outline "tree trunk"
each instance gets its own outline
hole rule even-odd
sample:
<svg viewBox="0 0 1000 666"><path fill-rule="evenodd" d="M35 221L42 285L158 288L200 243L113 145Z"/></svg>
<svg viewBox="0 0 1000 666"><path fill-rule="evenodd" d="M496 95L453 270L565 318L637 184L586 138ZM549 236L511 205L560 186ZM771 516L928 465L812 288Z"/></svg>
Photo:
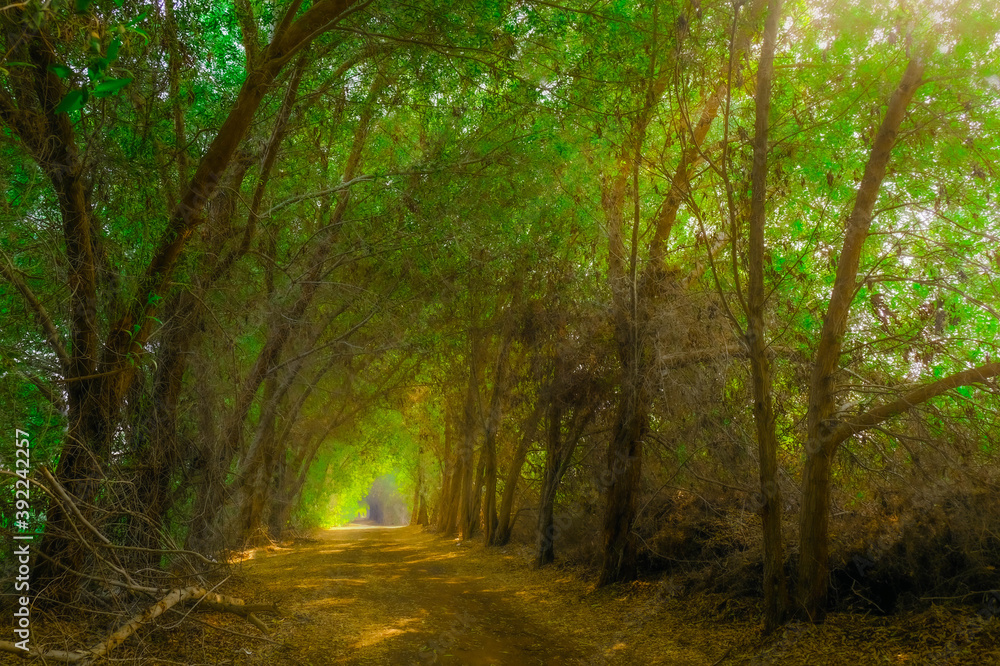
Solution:
<svg viewBox="0 0 1000 666"><path fill-rule="evenodd" d="M465 528L462 533L462 539L471 539L482 526L481 517L481 506L483 483L485 474L485 451L481 450L477 460L474 478L466 502L467 513L466 516Z"/></svg>
<svg viewBox="0 0 1000 666"><path fill-rule="evenodd" d="M494 540L498 522L496 502L497 482L497 458L496 443L501 417L501 403L507 391L508 368L510 351L513 340L513 317L511 314L505 327L494 374L493 388L485 431L483 454L484 460L484 479L485 483L483 513L485 543L490 544Z"/></svg>
<svg viewBox="0 0 1000 666"><path fill-rule="evenodd" d="M765 300L764 277L764 234L766 215L765 207L767 174L768 122L773 74L773 63L781 0L769 0L757 77L756 97L756 124L751 181L752 193L749 226L748 269L749 273L747 338L751 363L755 421L758 446L764 557L763 587L765 600L764 617L765 631L769 633L783 622L788 600L783 568L784 560L781 530L781 497L777 471L777 444L773 406L771 370L764 319Z"/></svg>
<svg viewBox="0 0 1000 666"><path fill-rule="evenodd" d="M421 494L419 502L419 510L417 519L417 523L423 527L427 527L429 523L428 514L424 496Z"/></svg>
<svg viewBox="0 0 1000 666"><path fill-rule="evenodd" d="M462 460L458 448L451 445L454 439L454 425L451 409L446 401L445 412L445 468L441 499L439 503L438 523L440 531L447 536L453 535L457 531L459 507L459 499L462 471Z"/></svg>
<svg viewBox="0 0 1000 666"><path fill-rule="evenodd" d="M240 531L239 537L250 547L266 545L270 539L265 526L266 517L265 508L269 506L270 492L276 454L275 437L275 424L277 408L295 372L287 372L283 385L279 388L277 378L271 375L264 381L263 404L264 405L253 443L247 453L248 460L238 476L237 497L243 498L238 504L239 517L237 524Z"/></svg>
<svg viewBox="0 0 1000 666"><path fill-rule="evenodd" d="M423 446L419 446L418 450L416 466L416 481L414 491L413 503L410 520L410 524L416 524L419 519L419 511L422 505L423 489L424 484L423 463Z"/></svg>
<svg viewBox="0 0 1000 666"><path fill-rule="evenodd" d="M632 529L636 515L637 496L641 477L642 445L649 423L649 404L644 390L637 385L639 378L630 373L623 391L612 433L612 439L607 459L607 468L601 482L607 487L607 500L603 526L604 542L604 555L598 585L603 586L611 583L634 579L636 572L636 545Z"/></svg>
<svg viewBox="0 0 1000 666"><path fill-rule="evenodd" d="M840 353L851 303L854 295L861 252L869 231L876 201L906 108L920 84L924 65L917 57L910 61L899 85L890 97L886 114L876 136L846 229L845 238L811 376L807 417L806 463L803 475L803 495L800 519L800 557L797 595L799 604L810 621L821 622L825 618L828 581L828 534L831 467L837 445L842 442L831 436L837 424L834 419L835 371L839 368Z"/></svg>
<svg viewBox="0 0 1000 666"><path fill-rule="evenodd" d="M658 72L655 59L651 62L645 103L633 120L627 140L617 154L619 168L602 182L602 200L609 240L608 275L612 296L612 322L614 326L621 370L621 393L607 458L608 467L602 484L608 489L603 529L604 545L602 569L599 580L602 585L635 577L635 542L631 530L635 515L636 496L641 478L642 441L649 426L651 400L648 386L651 363L650 338L646 324L662 271L668 237L686 193L693 168L701 158L703 144L727 90L726 85L720 85L707 100L698 121L690 130L690 145L682 153L668 192L654 218L647 262L638 280L640 221L639 170L647 127L667 85L673 67L661 65ZM750 7L750 17L737 32L735 18L731 56L735 62L747 47L765 0L752 0ZM631 248L627 251L624 235L626 219L624 207L629 180L632 184ZM660 52L654 33L653 55Z"/></svg>
<svg viewBox="0 0 1000 666"><path fill-rule="evenodd" d="M546 454L544 476L539 501L535 567L541 567L554 561L554 541L556 536L553 521L554 506L559 474L562 466L562 444L561 440L562 420L562 410L555 397L548 411L548 429L546 441Z"/></svg>
<svg viewBox="0 0 1000 666"><path fill-rule="evenodd" d="M498 522L493 541L488 545L503 546L509 542L513 526L512 511L516 489L527 454L534 439L538 424L545 409L545 401L539 396L534 407L526 422L522 426L522 434L504 484L504 490L498 514Z"/></svg>
<svg viewBox="0 0 1000 666"><path fill-rule="evenodd" d="M479 519L474 513L477 503L478 490L475 475L475 441L478 428L479 382L482 375L483 357L481 333L474 331L471 335L468 383L463 408L461 439L458 455L460 473L459 482L460 511L459 530L460 538L464 540L472 537Z"/></svg>

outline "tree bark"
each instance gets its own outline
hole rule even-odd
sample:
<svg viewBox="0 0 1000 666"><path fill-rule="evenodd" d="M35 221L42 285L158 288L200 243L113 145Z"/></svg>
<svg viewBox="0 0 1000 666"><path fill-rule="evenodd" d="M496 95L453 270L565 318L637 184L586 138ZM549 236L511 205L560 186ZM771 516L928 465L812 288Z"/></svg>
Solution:
<svg viewBox="0 0 1000 666"><path fill-rule="evenodd" d="M513 315L508 315L495 368L490 406L486 424L483 450L484 464L484 480L485 484L483 512L484 522L484 537L487 545L493 542L498 524L496 500L497 484L497 436L501 419L501 403L508 390L509 358L514 334Z"/></svg>
<svg viewBox="0 0 1000 666"><path fill-rule="evenodd" d="M513 526L512 511L516 488L521 476L521 471L526 460L527 454L534 440L538 425L545 410L545 401L539 396L531 413L522 426L522 434L505 481L503 494L498 514L498 524L493 541L488 545L499 546L505 545L509 542Z"/></svg>
<svg viewBox="0 0 1000 666"><path fill-rule="evenodd" d="M806 461L803 476L803 495L800 519L800 555L797 597L801 609L810 621L819 622L825 619L828 582L828 534L831 468L838 440L832 435L835 429L835 372L838 368L851 302L854 296L861 252L871 225L873 211L906 108L921 83L923 64L916 56L909 63L899 85L890 97L885 117L878 131L847 223L844 243L837 266L836 277L827 310L810 380L807 419Z"/></svg>
<svg viewBox="0 0 1000 666"><path fill-rule="evenodd" d="M454 425L452 411L447 401L445 407L445 462L444 479L438 516L439 528L447 537L455 533L458 524L460 481L462 473L462 459L459 454L457 447L453 446L454 434Z"/></svg>
<svg viewBox="0 0 1000 666"><path fill-rule="evenodd" d="M562 409L557 398L550 403L547 416L548 424L546 448L545 468L539 502L536 542L536 553L535 566L540 567L554 561L554 541L556 536L553 521L555 497L562 464Z"/></svg>
<svg viewBox="0 0 1000 666"><path fill-rule="evenodd" d="M469 373L462 415L461 441L458 451L459 468L460 509L459 532L460 538L464 540L471 538L477 526L479 516L475 515L477 491L475 476L475 441L478 430L480 393L479 383L482 376L485 357L483 350L482 332L475 330L470 333Z"/></svg>
<svg viewBox="0 0 1000 666"><path fill-rule="evenodd" d="M765 203L767 178L768 122L774 68L773 63L782 0L769 0L757 75L755 131L751 177L752 194L749 221L748 269L749 273L747 340L751 365L755 421L758 447L764 558L763 584L764 596L764 630L769 633L783 622L788 600L783 568L784 560L781 530L781 497L777 471L777 444L773 403L771 370L764 318L765 304L764 273L764 233L766 221Z"/></svg>

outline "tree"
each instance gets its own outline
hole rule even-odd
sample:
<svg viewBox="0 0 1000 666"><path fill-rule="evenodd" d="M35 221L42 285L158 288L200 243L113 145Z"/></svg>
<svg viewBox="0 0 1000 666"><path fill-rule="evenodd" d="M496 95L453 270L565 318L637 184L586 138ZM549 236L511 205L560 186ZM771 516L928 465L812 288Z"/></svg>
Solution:
<svg viewBox="0 0 1000 666"><path fill-rule="evenodd" d="M884 403L843 421L837 417L838 407L835 400L835 371L838 367L850 309L857 289L858 271L862 248L870 232L874 209L907 108L921 84L925 67L922 55L915 54L910 60L899 84L890 97L884 117L876 135L846 226L844 242L837 265L836 276L824 319L809 386L808 428L806 449L807 457L803 477L803 501L800 524L799 602L810 620L822 621L826 611L830 476L835 450L849 437L957 387L978 384L1000 374L1000 363L988 363L959 372L905 393L897 399Z"/></svg>
<svg viewBox="0 0 1000 666"><path fill-rule="evenodd" d="M781 498L777 466L777 445L773 404L771 370L767 347L764 314L766 299L764 287L764 249L767 179L768 129L772 81L774 73L774 56L781 6L780 0L769 0L757 75L755 95L755 133L753 145L753 163L750 180L752 193L748 224L749 237L748 260L749 286L747 294L747 325L746 334L753 378L753 397L760 472L761 509L764 537L764 561L765 631L771 631L782 623L787 605L787 590L784 573L784 561L781 528Z"/></svg>
<svg viewBox="0 0 1000 666"><path fill-rule="evenodd" d="M70 298L68 349L57 327L27 287L20 291L40 319L49 345L57 358L68 395L69 429L55 476L78 502L89 503L99 492L102 462L109 456L126 394L135 378L135 365L155 324L154 316L178 261L195 230L203 222L202 211L217 188L264 97L288 61L324 32L351 7L351 0L323 0L296 18L301 3L290 3L269 44L251 64L250 70L229 112L176 203L161 238L133 292L121 307L99 313L95 224L88 182L93 180L79 148L80 140L66 110L80 95L65 84L51 29L25 6L3 13L9 57L30 64L15 69L7 88L0 92L0 121L17 136L26 153L48 177L55 192L63 225ZM39 549L45 559L33 570L37 580L53 585L53 597L66 598L74 592L84 552L69 537L68 516L58 504L48 514L47 534ZM100 319L110 323L105 340L99 345ZM3 274L15 285L24 284L9 267Z"/></svg>

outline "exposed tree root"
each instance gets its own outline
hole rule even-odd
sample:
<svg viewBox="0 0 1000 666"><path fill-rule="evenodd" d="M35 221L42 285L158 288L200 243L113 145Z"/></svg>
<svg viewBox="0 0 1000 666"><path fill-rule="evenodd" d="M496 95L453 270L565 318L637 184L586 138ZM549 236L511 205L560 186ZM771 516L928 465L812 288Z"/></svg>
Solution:
<svg viewBox="0 0 1000 666"><path fill-rule="evenodd" d="M0 650L21 655L25 657L35 657L54 662L87 664L93 660L103 656L122 643L143 625L153 620L175 605L191 601L199 602L199 609L233 613L244 617L264 633L268 633L261 620L253 614L257 612L277 612L276 605L259 604L247 605L240 599L218 594L199 586L191 586L172 590L142 613L136 615L103 640L88 649L79 651L47 650L30 649L26 651L19 648L12 642L0 640Z"/></svg>

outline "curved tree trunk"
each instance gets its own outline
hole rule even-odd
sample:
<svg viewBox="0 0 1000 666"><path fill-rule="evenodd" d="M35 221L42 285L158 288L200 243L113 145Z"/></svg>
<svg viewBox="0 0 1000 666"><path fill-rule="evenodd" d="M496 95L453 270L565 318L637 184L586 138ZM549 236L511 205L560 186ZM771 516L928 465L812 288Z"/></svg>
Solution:
<svg viewBox="0 0 1000 666"><path fill-rule="evenodd" d="M806 465L803 474L803 495L800 519L800 557L797 595L801 609L811 621L820 622L825 618L828 581L828 529L830 505L830 475L836 447L843 441L832 436L837 424L835 420L835 372L839 368L841 347L846 330L850 305L854 295L861 252L871 226L873 211L906 108L921 82L923 65L918 57L910 61L899 85L890 97L886 114L876 136L846 229L845 239L838 263L834 285L825 317L810 383L807 417Z"/></svg>

